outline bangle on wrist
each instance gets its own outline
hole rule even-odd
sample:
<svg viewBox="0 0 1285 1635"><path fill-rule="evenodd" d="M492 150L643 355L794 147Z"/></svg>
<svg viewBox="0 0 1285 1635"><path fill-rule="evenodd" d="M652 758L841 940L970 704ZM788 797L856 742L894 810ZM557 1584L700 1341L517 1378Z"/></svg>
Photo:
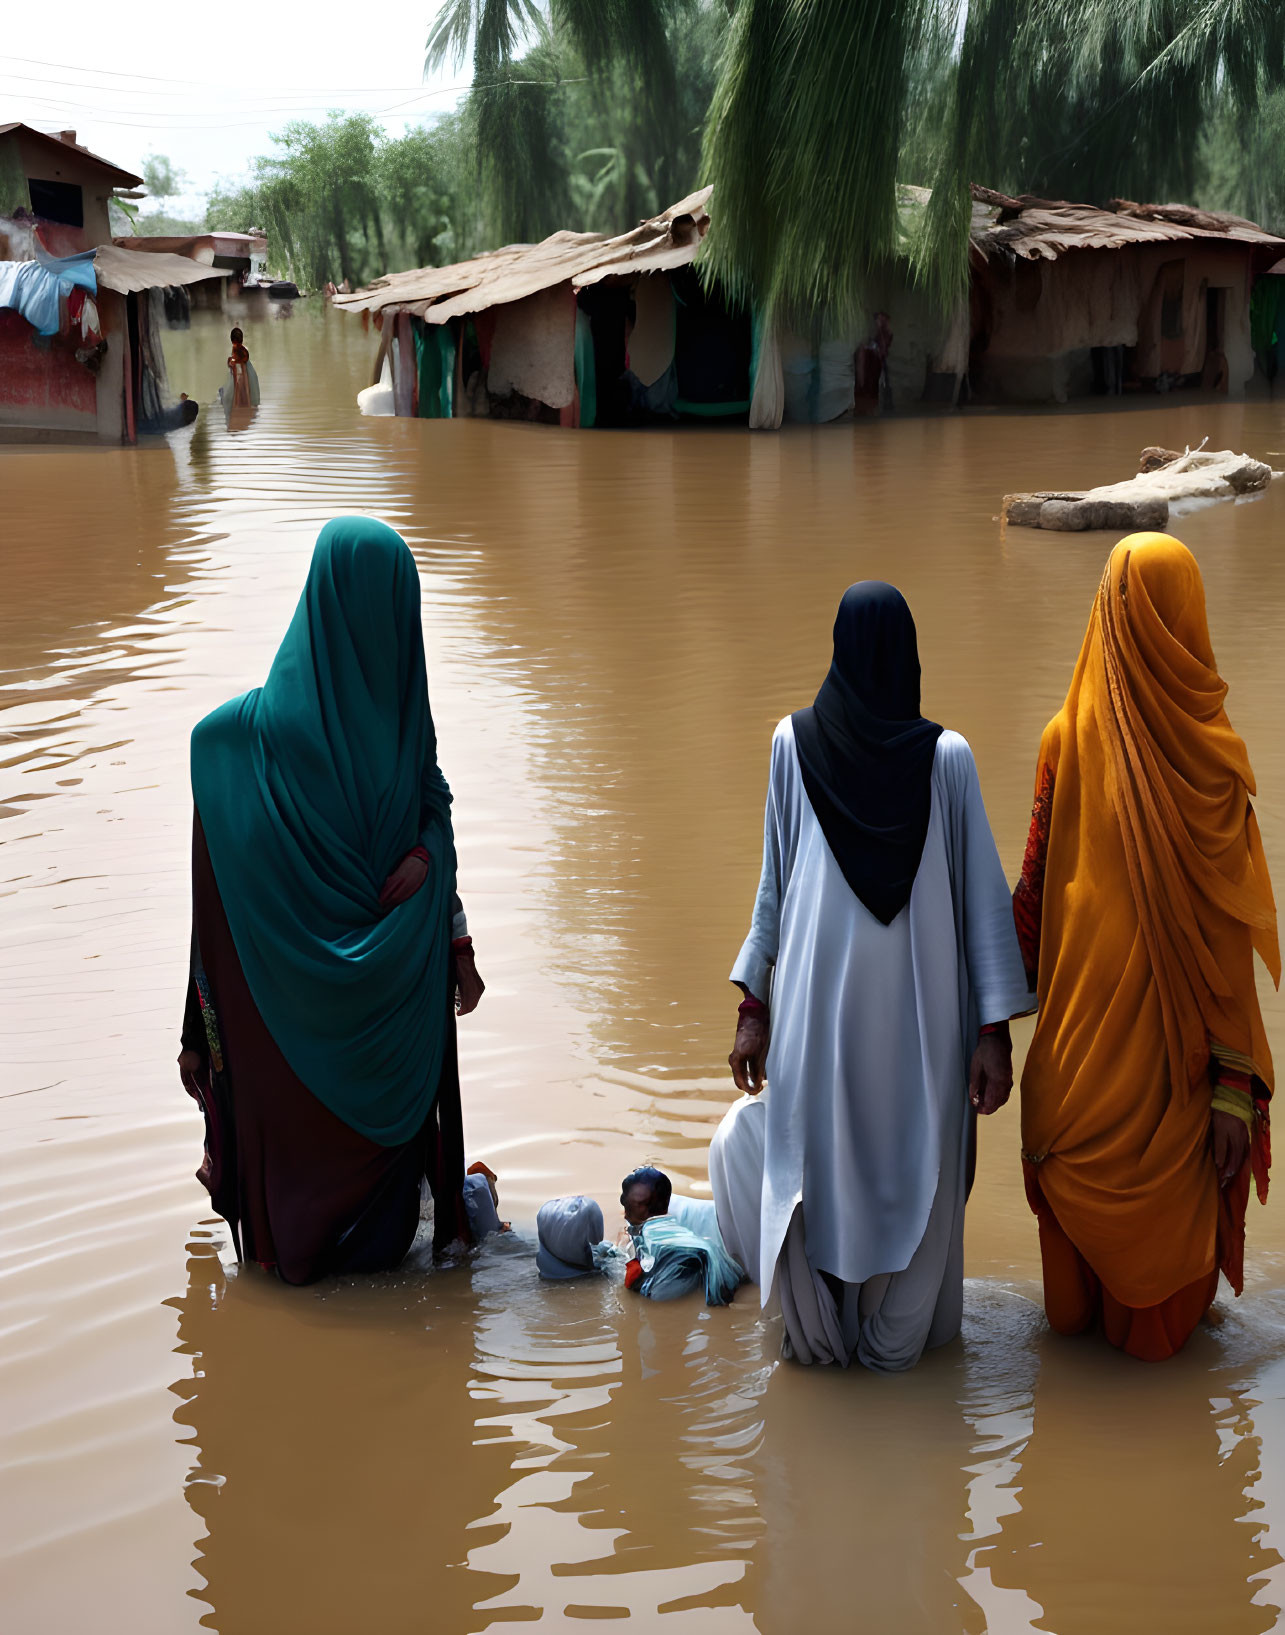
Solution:
<svg viewBox="0 0 1285 1635"><path fill-rule="evenodd" d="M982 1023L979 1028L979 1038L994 1035L1000 1035L1006 1040L1010 1039L1009 1024L1007 1020L995 1022Z"/></svg>
<svg viewBox="0 0 1285 1635"><path fill-rule="evenodd" d="M469 934L453 939L451 945L452 952L456 954L466 953L473 954L473 941Z"/></svg>
<svg viewBox="0 0 1285 1635"><path fill-rule="evenodd" d="M1211 1112L1223 1112L1240 1119L1252 1134L1254 1125L1254 1108L1252 1098L1248 1091L1244 1091L1223 1082L1215 1087L1211 1102Z"/></svg>
<svg viewBox="0 0 1285 1635"><path fill-rule="evenodd" d="M738 1007L738 1015L742 1017L760 1016L766 1019L768 1007L761 1001L752 995L747 995Z"/></svg>

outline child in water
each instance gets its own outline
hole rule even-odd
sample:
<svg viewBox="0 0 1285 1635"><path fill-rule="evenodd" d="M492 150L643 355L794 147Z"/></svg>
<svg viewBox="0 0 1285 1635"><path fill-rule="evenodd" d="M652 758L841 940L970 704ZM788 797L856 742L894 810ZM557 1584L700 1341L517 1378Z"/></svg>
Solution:
<svg viewBox="0 0 1285 1635"><path fill-rule="evenodd" d="M672 1194L672 1183L665 1173L652 1166L639 1166L624 1178L620 1197L631 1247L636 1255L643 1225L648 1220L668 1213Z"/></svg>
<svg viewBox="0 0 1285 1635"><path fill-rule="evenodd" d="M244 336L241 327L234 327L230 334L232 349L227 361L230 380L220 393L226 407L242 407L257 406L260 400L258 377L250 360L250 354L244 343Z"/></svg>
<svg viewBox="0 0 1285 1635"><path fill-rule="evenodd" d="M597 1203L581 1194L550 1200L539 1211L537 1268L546 1281L579 1278L595 1273L608 1275L615 1260L626 1259L625 1286L648 1299L669 1300L703 1287L708 1304L727 1304L744 1274L722 1244L713 1202L673 1196L671 1178L652 1166L639 1166L623 1179L621 1197L628 1235L617 1246L602 1241L603 1215Z"/></svg>
<svg viewBox="0 0 1285 1635"><path fill-rule="evenodd" d="M675 1298L703 1285L708 1304L726 1304L743 1278L742 1268L727 1254L718 1227L716 1209L712 1201L674 1195L669 1175L652 1166L640 1166L623 1178L621 1196L631 1258L626 1268L625 1285L645 1297L663 1300Z"/></svg>

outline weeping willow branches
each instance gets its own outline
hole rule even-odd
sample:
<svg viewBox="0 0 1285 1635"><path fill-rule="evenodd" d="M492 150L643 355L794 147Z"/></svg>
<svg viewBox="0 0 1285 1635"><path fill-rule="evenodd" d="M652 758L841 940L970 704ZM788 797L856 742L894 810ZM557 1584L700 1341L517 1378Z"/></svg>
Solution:
<svg viewBox="0 0 1285 1635"><path fill-rule="evenodd" d="M966 288L970 180L983 180L1009 190L1104 203L1113 197L1191 196L1203 134L1215 110L1246 120L1253 118L1261 94L1285 84L1285 8L1276 0L970 0L960 20L956 63L933 174L933 196L914 258L919 276L943 306Z"/></svg>
<svg viewBox="0 0 1285 1635"><path fill-rule="evenodd" d="M717 211L709 243L710 266L738 298L802 315L823 307L845 311L858 307L864 280L896 251L898 165L912 65L917 61L935 12L927 0L739 0L705 134L705 177L714 184Z"/></svg>
<svg viewBox="0 0 1285 1635"><path fill-rule="evenodd" d="M523 241L547 230L567 201L567 155L559 151L560 89L582 67L604 104L619 70L628 74L632 143L641 151L626 158L626 169L643 160L651 166L670 146L678 99L670 26L679 14L699 9L696 0L552 0L544 7L532 0L446 0L431 30L426 48L425 75L449 62L460 68L471 51L479 172L492 214L503 237Z"/></svg>
<svg viewBox="0 0 1285 1635"><path fill-rule="evenodd" d="M586 77L601 111L630 109L615 138L584 143L586 160L611 147L620 155L599 177L647 175L683 190L675 167L655 162L675 130L675 25L698 14L730 15L703 134L703 175L716 189L706 265L734 295L761 308L850 317L864 309L871 276L907 247L897 208L899 181L927 182L934 193L910 253L917 277L944 309L966 289L973 179L1014 191L1103 202L1114 196L1192 196L1208 129L1252 116L1261 98L1285 86L1285 4L1280 0L544 0L447 0L429 40L428 66L473 56L479 162L507 231L531 226L555 207L554 102L571 64Z"/></svg>

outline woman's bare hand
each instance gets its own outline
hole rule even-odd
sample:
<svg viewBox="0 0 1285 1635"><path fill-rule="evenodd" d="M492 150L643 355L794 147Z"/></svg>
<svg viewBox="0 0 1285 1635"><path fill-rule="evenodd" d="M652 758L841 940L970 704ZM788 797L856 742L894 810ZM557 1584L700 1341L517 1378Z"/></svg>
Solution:
<svg viewBox="0 0 1285 1635"><path fill-rule="evenodd" d="M1211 1130L1214 1159L1220 1186L1226 1188L1237 1177L1249 1154L1250 1136L1246 1123L1234 1114L1217 1109L1211 1113Z"/></svg>
<svg viewBox="0 0 1285 1635"><path fill-rule="evenodd" d="M184 1049L177 1059L181 1082L185 1090L195 1098L200 1099L205 1066L204 1058L196 1051Z"/></svg>
<svg viewBox="0 0 1285 1635"><path fill-rule="evenodd" d="M1009 1100L1013 1082L1011 1038L1005 1032L982 1034L979 1039L970 1065L969 1097L972 1107L981 1115L993 1114Z"/></svg>
<svg viewBox="0 0 1285 1635"><path fill-rule="evenodd" d="M770 1036L769 1026L763 1015L746 1014L740 1017L733 1048L728 1058L735 1084L745 1094L756 1095L763 1089Z"/></svg>
<svg viewBox="0 0 1285 1635"><path fill-rule="evenodd" d="M421 888L427 878L428 866L423 859L408 853L386 879L380 893L379 904L382 911L387 912L407 901Z"/></svg>
<svg viewBox="0 0 1285 1635"><path fill-rule="evenodd" d="M477 970L472 949L464 949L455 955L455 968L457 989L456 1011L459 1016L468 1015L475 1010L485 990L485 985Z"/></svg>

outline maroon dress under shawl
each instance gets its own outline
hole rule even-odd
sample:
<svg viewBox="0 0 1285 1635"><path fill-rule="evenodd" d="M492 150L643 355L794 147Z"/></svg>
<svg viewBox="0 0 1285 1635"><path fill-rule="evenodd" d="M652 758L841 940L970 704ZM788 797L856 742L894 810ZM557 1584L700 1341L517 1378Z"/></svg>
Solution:
<svg viewBox="0 0 1285 1635"><path fill-rule="evenodd" d="M202 1057L199 1102L206 1117L206 1153L198 1176L209 1189L215 1209L227 1220L240 1258L275 1268L284 1281L301 1285L327 1275L392 1269L406 1256L418 1228L422 1178L428 1177L435 1201L434 1249L470 1236L463 1204L464 1157L454 1010L455 982L448 982L450 1012L437 1096L421 1131L409 1142L388 1148L356 1132L314 1097L291 1070L258 1011L237 956L197 813L193 838L193 954L181 1044Z"/></svg>

